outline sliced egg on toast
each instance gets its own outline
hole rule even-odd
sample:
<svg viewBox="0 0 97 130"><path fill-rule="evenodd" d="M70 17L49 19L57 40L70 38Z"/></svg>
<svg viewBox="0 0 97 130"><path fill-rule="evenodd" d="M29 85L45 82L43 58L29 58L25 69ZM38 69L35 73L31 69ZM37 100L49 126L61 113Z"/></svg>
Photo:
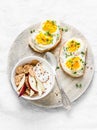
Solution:
<svg viewBox="0 0 97 130"><path fill-rule="evenodd" d="M47 20L44 22L42 22L40 27L38 28L40 29L34 30L36 31L32 34L31 38L32 44L30 42L30 46L34 49L39 52L43 52L54 48L60 41L61 37L61 33L59 28L59 24L56 23L58 22L51 20Z"/></svg>
<svg viewBox="0 0 97 130"><path fill-rule="evenodd" d="M65 72L73 77L79 77L83 75L84 73L86 61L86 53L87 47L86 43L82 42L82 40L75 38L73 38L69 40L65 43L64 44L61 49L60 54L60 62L61 66Z"/></svg>

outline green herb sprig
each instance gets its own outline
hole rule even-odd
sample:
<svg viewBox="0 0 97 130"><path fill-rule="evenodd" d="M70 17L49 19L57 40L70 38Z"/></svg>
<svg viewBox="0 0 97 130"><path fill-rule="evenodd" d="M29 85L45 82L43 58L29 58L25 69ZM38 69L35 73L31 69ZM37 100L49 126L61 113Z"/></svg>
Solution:
<svg viewBox="0 0 97 130"><path fill-rule="evenodd" d="M59 65L58 67L57 65L56 70L60 69Z"/></svg>
<svg viewBox="0 0 97 130"><path fill-rule="evenodd" d="M34 29L29 32L31 33L35 32L35 29Z"/></svg>
<svg viewBox="0 0 97 130"><path fill-rule="evenodd" d="M67 32L68 30L68 28L66 27L62 27L58 26L59 28L59 30Z"/></svg>
<svg viewBox="0 0 97 130"><path fill-rule="evenodd" d="M76 88L82 88L82 84L80 83L76 83Z"/></svg>

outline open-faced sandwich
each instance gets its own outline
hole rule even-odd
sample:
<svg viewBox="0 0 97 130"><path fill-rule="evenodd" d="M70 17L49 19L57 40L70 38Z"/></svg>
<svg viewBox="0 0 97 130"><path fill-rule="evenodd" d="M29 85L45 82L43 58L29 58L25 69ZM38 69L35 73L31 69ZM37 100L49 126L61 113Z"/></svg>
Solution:
<svg viewBox="0 0 97 130"><path fill-rule="evenodd" d="M73 38L69 40L64 44L63 45L60 51L60 63L63 70L68 74L73 77L79 77L83 75L84 73L86 61L86 57L87 47L86 43L84 43L81 39Z"/></svg>
<svg viewBox="0 0 97 130"><path fill-rule="evenodd" d="M43 52L45 52L55 48L60 42L61 38L61 32L59 26L59 24L55 21L51 20L47 20L42 23L40 25L37 29L33 31L29 40L29 45L33 50L34 48L34 51L42 53Z"/></svg>

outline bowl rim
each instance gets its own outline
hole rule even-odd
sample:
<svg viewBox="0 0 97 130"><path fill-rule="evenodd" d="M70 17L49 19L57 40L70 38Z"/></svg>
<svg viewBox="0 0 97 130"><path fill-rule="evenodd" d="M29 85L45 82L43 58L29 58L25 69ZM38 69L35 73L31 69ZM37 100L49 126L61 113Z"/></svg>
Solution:
<svg viewBox="0 0 97 130"><path fill-rule="evenodd" d="M16 88L17 88L15 84L14 78L15 74L15 71L16 67L25 63L28 63L32 60L37 59L43 62L44 62L49 66L50 70L53 70L51 71L53 78L53 83L49 90L50 91L48 91L43 94L41 95L43 96L37 96L33 98L34 97L26 96L22 95L21 97L28 100L34 100L32 101L37 100L38 100L43 98L47 96L52 90L54 88L55 80L55 72L50 63L45 59L39 56L38 56L32 55L34 56L28 56L21 59L16 63L12 70L11 75L11 83L13 88L18 95L19 93Z"/></svg>

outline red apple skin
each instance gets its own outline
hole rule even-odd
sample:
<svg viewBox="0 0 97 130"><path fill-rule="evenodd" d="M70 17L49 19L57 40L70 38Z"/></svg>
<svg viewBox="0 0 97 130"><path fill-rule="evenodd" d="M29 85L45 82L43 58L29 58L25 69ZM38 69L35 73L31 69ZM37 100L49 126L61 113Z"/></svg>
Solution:
<svg viewBox="0 0 97 130"><path fill-rule="evenodd" d="M29 81L29 77L28 75L27 81L30 88L31 89L36 93L38 93L38 91L34 90L30 85Z"/></svg>
<svg viewBox="0 0 97 130"><path fill-rule="evenodd" d="M28 75L25 80L25 85L26 83L27 88L31 89L31 88L28 81Z"/></svg>
<svg viewBox="0 0 97 130"><path fill-rule="evenodd" d="M27 88L25 82L21 89L18 97L20 97L25 93L26 89Z"/></svg>

